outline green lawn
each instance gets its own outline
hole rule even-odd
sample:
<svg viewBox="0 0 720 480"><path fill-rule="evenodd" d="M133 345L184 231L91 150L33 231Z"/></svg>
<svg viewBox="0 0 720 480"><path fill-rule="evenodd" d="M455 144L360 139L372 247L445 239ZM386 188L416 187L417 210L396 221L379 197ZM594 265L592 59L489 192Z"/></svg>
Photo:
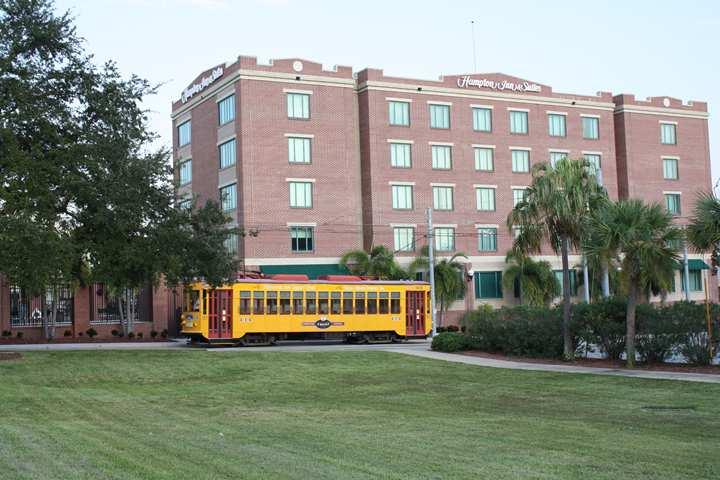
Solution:
<svg viewBox="0 0 720 480"><path fill-rule="evenodd" d="M49 352L27 353L21 360L0 362L0 478L68 479L141 478L268 478L329 479L352 478L534 478L679 479L720 478L720 385L489 369L381 352L328 352L306 353L258 352L159 351Z"/></svg>

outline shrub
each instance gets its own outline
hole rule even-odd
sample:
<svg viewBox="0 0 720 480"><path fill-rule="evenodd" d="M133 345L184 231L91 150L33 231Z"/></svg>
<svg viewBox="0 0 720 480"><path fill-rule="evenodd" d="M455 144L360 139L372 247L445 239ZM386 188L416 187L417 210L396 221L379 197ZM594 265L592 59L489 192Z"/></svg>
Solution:
<svg viewBox="0 0 720 480"><path fill-rule="evenodd" d="M598 345L603 353L610 359L619 359L625 350L626 318L627 301L622 299L612 297L591 304L583 303L573 306L572 315L573 328L580 338L588 344Z"/></svg>
<svg viewBox="0 0 720 480"><path fill-rule="evenodd" d="M113 337L117 337L119 334L118 330L114 329L112 331L111 329L111 334Z"/></svg>
<svg viewBox="0 0 720 480"><path fill-rule="evenodd" d="M142 339L143 337L143 332L138 332L136 335L136 336L138 339Z"/></svg>
<svg viewBox="0 0 720 480"><path fill-rule="evenodd" d="M466 328L466 332L471 336L476 347L482 350L490 352L498 352L509 355L561 358L563 353L562 322L561 311L557 308L520 306L506 307L496 310L486 306L468 314L463 319L463 324Z"/></svg>
<svg viewBox="0 0 720 480"><path fill-rule="evenodd" d="M8 337L12 336L12 332L9 330L3 330L1 335L3 336L1 337Z"/></svg>
<svg viewBox="0 0 720 480"><path fill-rule="evenodd" d="M466 350L472 347L472 342L470 337L458 332L446 332L448 331L437 334L433 339L431 346L432 350L443 352L454 352Z"/></svg>
<svg viewBox="0 0 720 480"><path fill-rule="evenodd" d="M86 332L87 336L91 338L91 339L93 338L97 335L97 331L93 328L89 328Z"/></svg>
<svg viewBox="0 0 720 480"><path fill-rule="evenodd" d="M711 316L714 325L712 330L715 334L713 339L708 338L707 331L707 324L704 305L683 301L664 308L664 313L669 317L669 321L673 325L677 332L675 352L684 356L690 364L709 365L712 359L708 353L711 341L715 348L718 346L718 312L717 305L713 305Z"/></svg>
<svg viewBox="0 0 720 480"><path fill-rule="evenodd" d="M646 304L642 304L637 307L636 326L636 350L641 360L648 363L657 363L664 362L674 351L679 340L679 329L669 308L665 307L655 307Z"/></svg>
<svg viewBox="0 0 720 480"><path fill-rule="evenodd" d="M133 338L134 340L135 336L134 332L129 332L128 335L128 339L132 340Z"/></svg>
<svg viewBox="0 0 720 480"><path fill-rule="evenodd" d="M65 336L63 337L68 337L72 336L72 332L69 330L65 330L63 335Z"/></svg>
<svg viewBox="0 0 720 480"><path fill-rule="evenodd" d="M156 330L151 330L150 333L151 338L155 339L157 337L158 333Z"/></svg>
<svg viewBox="0 0 720 480"><path fill-rule="evenodd" d="M167 329L163 329L161 333L161 337L163 338L167 338L168 334L168 330Z"/></svg>
<svg viewBox="0 0 720 480"><path fill-rule="evenodd" d="M83 336L83 332L81 330L79 333L78 331L78 336L81 337Z"/></svg>
<svg viewBox="0 0 720 480"><path fill-rule="evenodd" d="M16 334L16 338L18 339L22 339L24 335L25 334L21 331L18 331Z"/></svg>

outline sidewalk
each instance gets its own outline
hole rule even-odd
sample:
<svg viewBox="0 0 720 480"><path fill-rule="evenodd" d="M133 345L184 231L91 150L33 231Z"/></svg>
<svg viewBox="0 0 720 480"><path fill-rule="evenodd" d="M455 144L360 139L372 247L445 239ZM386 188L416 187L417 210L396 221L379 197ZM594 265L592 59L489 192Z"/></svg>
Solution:
<svg viewBox="0 0 720 480"><path fill-rule="evenodd" d="M400 349L387 348L388 351L432 359L485 367L535 371L583 374L590 374L650 379L673 380L712 383L720 383L720 375L709 374L674 372L638 370L600 368L558 364L556 365L542 364L483 358L449 353L437 352L427 349L414 348Z"/></svg>

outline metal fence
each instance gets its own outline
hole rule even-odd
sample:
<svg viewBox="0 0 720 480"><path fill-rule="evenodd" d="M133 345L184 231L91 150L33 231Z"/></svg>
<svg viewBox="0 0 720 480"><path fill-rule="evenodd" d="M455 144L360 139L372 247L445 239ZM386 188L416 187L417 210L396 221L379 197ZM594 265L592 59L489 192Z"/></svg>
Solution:
<svg viewBox="0 0 720 480"><path fill-rule="evenodd" d="M43 321L51 318L53 299L53 289L48 289L44 295L30 296L27 292L16 285L10 285L10 324L12 328L23 327L39 327L43 325ZM74 311L73 307L74 303L73 291L67 284L56 288L57 296L55 326L69 325L73 324Z"/></svg>
<svg viewBox="0 0 720 480"><path fill-rule="evenodd" d="M89 297L90 301L90 324L100 325L107 324L121 324L120 305L118 295L111 292L104 283L95 283L90 285ZM152 321L151 309L152 303L152 290L150 286L146 288L142 288L129 298L134 311L134 315L133 322L143 322Z"/></svg>

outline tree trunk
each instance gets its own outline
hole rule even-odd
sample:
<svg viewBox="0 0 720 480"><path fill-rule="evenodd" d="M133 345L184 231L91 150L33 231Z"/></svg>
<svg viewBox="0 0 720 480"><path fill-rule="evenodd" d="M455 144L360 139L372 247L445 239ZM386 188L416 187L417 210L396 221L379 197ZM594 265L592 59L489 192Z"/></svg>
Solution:
<svg viewBox="0 0 720 480"><path fill-rule="evenodd" d="M626 318L626 364L627 368L634 368L635 364L635 342L636 320L636 309L639 295L636 283L631 281L629 288Z"/></svg>
<svg viewBox="0 0 720 480"><path fill-rule="evenodd" d="M574 352L570 330L571 300L570 284L569 261L569 247L567 237L563 237L561 243L562 266L563 272L563 322L562 326L564 350L564 359L567 361L574 359Z"/></svg>
<svg viewBox="0 0 720 480"><path fill-rule="evenodd" d="M128 335L127 319L124 308L124 294L118 294L117 299L118 303L118 307L120 315L120 321L123 335Z"/></svg>
<svg viewBox="0 0 720 480"><path fill-rule="evenodd" d="M54 285L53 289L50 314L48 330L47 334L49 339L53 339L55 335L55 327L57 319L57 312L59 293L59 289Z"/></svg>
<svg viewBox="0 0 720 480"><path fill-rule="evenodd" d="M436 328L441 326L443 325L444 315L444 303L442 299L440 302L439 314L440 313L436 327Z"/></svg>

